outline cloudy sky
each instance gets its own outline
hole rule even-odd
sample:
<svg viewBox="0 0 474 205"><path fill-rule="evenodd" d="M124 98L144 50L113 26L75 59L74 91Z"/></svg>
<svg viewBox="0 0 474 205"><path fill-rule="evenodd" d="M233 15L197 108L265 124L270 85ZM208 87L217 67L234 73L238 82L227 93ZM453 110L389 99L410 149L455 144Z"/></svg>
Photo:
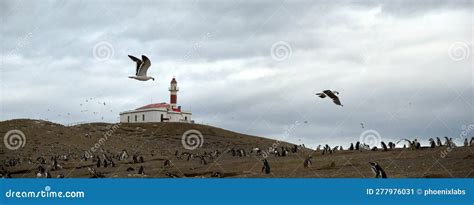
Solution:
<svg viewBox="0 0 474 205"><path fill-rule="evenodd" d="M154 102L167 102L169 98L168 86L172 77L176 76L180 90L177 101L186 110L192 111L195 122L244 133L278 139L313 146L324 143L347 145L347 141L370 140L375 136L379 140L395 140L404 137L426 139L432 136L452 136L458 139L465 125L474 124L473 54L473 1L358 1L288 1L276 0L248 2L243 0L213 1L100 1L29 0L11 1L0 1L1 28L0 120L23 118L44 119L65 124L86 121L118 122L118 112L136 108ZM139 56L144 53L153 61L148 73L157 80L142 82L126 78L134 73L134 63L128 58L128 54ZM326 89L339 90L343 107L334 105L330 100L316 98L315 93Z"/></svg>

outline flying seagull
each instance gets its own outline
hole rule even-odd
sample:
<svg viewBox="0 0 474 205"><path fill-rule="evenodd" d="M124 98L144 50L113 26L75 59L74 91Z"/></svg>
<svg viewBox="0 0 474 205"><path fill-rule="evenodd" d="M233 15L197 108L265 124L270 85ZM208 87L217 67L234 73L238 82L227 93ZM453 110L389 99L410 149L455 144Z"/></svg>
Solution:
<svg viewBox="0 0 474 205"><path fill-rule="evenodd" d="M131 78L142 81L146 81L151 79L154 80L154 78L149 76L147 76L147 71L151 64L151 61L144 55L142 55L142 60L131 55L127 55L135 62L136 62L136 72L135 76L129 76L129 78Z"/></svg>
<svg viewBox="0 0 474 205"><path fill-rule="evenodd" d="M332 99L335 104L338 105L343 106L340 101L338 97L336 96L340 94L339 93L338 91L325 90L321 93L316 93L317 96L321 98L325 98L327 96Z"/></svg>

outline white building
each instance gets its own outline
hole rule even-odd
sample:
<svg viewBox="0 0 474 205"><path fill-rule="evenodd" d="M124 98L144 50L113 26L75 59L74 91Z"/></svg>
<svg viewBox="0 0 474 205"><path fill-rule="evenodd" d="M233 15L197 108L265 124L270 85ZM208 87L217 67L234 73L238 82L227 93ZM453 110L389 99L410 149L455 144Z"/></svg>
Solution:
<svg viewBox="0 0 474 205"><path fill-rule="evenodd" d="M177 106L177 93L179 90L177 86L177 81L173 78L169 89L170 93L170 102L169 104L165 102L146 105L141 107L134 110L126 111L120 113L120 123L133 123L156 122L181 122L194 123L191 119L192 112L185 112L181 110L181 106Z"/></svg>

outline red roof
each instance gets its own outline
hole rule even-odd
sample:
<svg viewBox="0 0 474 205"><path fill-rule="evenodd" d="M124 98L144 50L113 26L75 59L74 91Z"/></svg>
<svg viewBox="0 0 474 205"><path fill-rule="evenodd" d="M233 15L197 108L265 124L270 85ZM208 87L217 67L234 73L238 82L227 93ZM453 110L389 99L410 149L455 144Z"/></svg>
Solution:
<svg viewBox="0 0 474 205"><path fill-rule="evenodd" d="M169 104L165 103L154 103L156 104L151 104L135 109L138 110L144 109L157 108L165 108L169 107Z"/></svg>
<svg viewBox="0 0 474 205"><path fill-rule="evenodd" d="M170 106L171 105L166 103L162 102L164 103L158 103L146 105L142 107L135 109L138 110L146 109L157 108L169 108ZM172 108L173 111L177 112L181 112L180 108Z"/></svg>

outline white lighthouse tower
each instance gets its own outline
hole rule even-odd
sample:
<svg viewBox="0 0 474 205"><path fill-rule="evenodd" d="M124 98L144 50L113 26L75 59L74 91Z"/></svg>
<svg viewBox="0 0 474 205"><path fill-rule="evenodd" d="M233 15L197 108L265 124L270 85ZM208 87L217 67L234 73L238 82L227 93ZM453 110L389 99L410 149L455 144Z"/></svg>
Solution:
<svg viewBox="0 0 474 205"><path fill-rule="evenodd" d="M176 108L177 102L177 93L179 90L179 88L177 86L177 82L175 78L173 77L171 81L169 89L170 93L170 104L172 108Z"/></svg>

